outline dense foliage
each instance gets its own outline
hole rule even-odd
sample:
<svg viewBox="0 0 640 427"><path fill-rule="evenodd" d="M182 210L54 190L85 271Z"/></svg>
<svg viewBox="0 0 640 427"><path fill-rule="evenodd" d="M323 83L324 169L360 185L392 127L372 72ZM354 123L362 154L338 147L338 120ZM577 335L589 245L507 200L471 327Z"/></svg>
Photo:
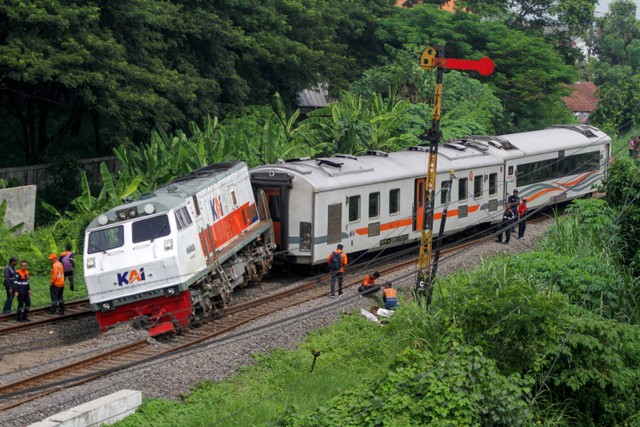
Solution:
<svg viewBox="0 0 640 427"><path fill-rule="evenodd" d="M354 72L372 64L378 48L373 35L376 19L390 12L392 3L386 0L339 2L335 0L307 0L300 2L273 0L258 3L251 1L143 1L75 2L66 0L44 1L4 1L0 6L0 110L8 119L4 126L16 132L5 143L21 148L28 164L42 163L63 138L82 132L82 140L94 140L94 154L102 154L106 147L122 142L144 140L154 126L168 129L210 115L223 115L245 105L265 103L278 90L290 104L299 90L323 82L344 86Z"/></svg>

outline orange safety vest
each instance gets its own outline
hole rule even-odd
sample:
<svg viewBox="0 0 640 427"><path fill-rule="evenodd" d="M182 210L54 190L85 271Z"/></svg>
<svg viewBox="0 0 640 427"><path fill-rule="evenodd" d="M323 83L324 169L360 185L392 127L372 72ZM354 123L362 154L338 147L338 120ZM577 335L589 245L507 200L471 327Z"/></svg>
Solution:
<svg viewBox="0 0 640 427"><path fill-rule="evenodd" d="M362 284L366 289L374 284L375 284L375 279L374 279L370 277L372 276L368 275L363 279Z"/></svg>
<svg viewBox="0 0 640 427"><path fill-rule="evenodd" d="M348 262L346 254L341 250L337 249L331 253L327 259L327 263L329 263L330 262L334 252L340 254L341 256L341 267L339 271L340 272L344 273L344 267L347 266Z"/></svg>
<svg viewBox="0 0 640 427"><path fill-rule="evenodd" d="M397 299L397 293L395 289L391 288L385 288L383 292L384 297L389 298L393 298Z"/></svg>
<svg viewBox="0 0 640 427"><path fill-rule="evenodd" d="M64 287L64 272L62 263L57 260L52 264L52 267L50 281L51 284L57 287Z"/></svg>

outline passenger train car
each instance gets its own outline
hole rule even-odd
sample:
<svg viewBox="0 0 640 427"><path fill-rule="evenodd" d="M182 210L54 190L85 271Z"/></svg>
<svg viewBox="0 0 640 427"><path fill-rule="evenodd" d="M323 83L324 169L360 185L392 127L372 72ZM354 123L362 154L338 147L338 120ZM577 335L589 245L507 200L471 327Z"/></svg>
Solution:
<svg viewBox="0 0 640 427"><path fill-rule="evenodd" d="M390 153L371 151L359 156L339 155L330 158L302 159L257 167L251 170L251 181L255 189L265 191L279 252L283 254L288 262L312 265L324 263L338 243L342 243L347 251L374 251L406 242L420 239L425 199L425 181L428 147L416 146L401 152ZM588 125L555 126L541 131L510 134L496 137L474 136L445 143L439 149L437 171L434 230L438 231L446 195L440 190L448 179L450 170L455 172L445 231L451 233L481 224L498 222L501 218L507 196L517 188L521 197L526 197L530 208L538 208L548 204L584 196L592 192L594 184L600 184L609 161L611 140L606 134Z"/></svg>
<svg viewBox="0 0 640 427"><path fill-rule="evenodd" d="M261 213L250 183L248 170L243 161L210 165L172 182L152 193L141 196L137 201L119 206L94 219L86 230L84 249L84 272L91 305L96 312L99 325L103 331L117 323L134 319L146 323L152 336L177 330L193 321L216 312L228 302L234 288L258 281L271 268L273 243L272 224L265 209Z"/></svg>
<svg viewBox="0 0 640 427"><path fill-rule="evenodd" d="M117 323L132 320L148 326L152 336L176 330L222 309L230 299L234 288L258 281L271 268L275 248L282 261L305 265L322 265L339 242L348 252L375 251L420 239L423 217L428 147L419 146L395 153L371 151L359 156L339 155L328 158L302 159L257 167L249 171L243 162L214 164L174 181L134 202L123 204L94 219L86 230L84 249L84 272L91 303L102 331ZM574 125L494 137L474 136L445 143L439 148L434 223L434 231L438 231L446 195L442 189L451 169L455 172L445 231L450 233L479 225L497 223L501 218L507 196L517 187L533 209L546 205L587 195L601 182L609 162L611 140L606 134L589 125Z"/></svg>

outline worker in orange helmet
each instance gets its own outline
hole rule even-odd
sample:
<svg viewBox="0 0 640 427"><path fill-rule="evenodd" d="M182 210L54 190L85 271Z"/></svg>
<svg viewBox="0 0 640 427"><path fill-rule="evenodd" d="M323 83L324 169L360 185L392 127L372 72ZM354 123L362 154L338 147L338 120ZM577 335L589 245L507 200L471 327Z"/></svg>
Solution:
<svg viewBox="0 0 640 427"><path fill-rule="evenodd" d="M51 314L56 314L56 307L60 315L64 314L64 301L63 297L65 280L64 279L64 269L62 264L58 259L57 254L53 253L48 257L51 262L52 266L50 280L50 294L52 303L49 312Z"/></svg>

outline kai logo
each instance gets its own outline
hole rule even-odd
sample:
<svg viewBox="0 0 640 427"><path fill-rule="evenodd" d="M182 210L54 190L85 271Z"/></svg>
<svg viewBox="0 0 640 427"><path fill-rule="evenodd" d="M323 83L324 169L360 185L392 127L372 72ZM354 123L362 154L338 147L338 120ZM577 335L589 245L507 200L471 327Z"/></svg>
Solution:
<svg viewBox="0 0 640 427"><path fill-rule="evenodd" d="M118 273L117 276L118 281L117 286L121 286L138 282L145 281L146 279L144 269L142 266L139 270L132 270L128 272Z"/></svg>

